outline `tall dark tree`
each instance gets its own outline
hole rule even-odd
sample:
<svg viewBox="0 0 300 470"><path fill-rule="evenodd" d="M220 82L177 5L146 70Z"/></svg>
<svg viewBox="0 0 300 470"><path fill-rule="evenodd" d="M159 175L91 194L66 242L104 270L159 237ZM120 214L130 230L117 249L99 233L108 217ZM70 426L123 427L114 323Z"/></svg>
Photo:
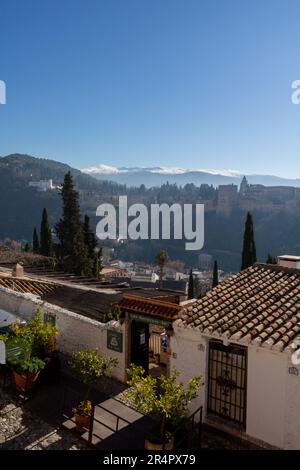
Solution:
<svg viewBox="0 0 300 470"><path fill-rule="evenodd" d="M33 235L32 243L33 253L38 254L40 251L40 247L39 240L36 228L34 228Z"/></svg>
<svg viewBox="0 0 300 470"><path fill-rule="evenodd" d="M48 256L52 256L52 240L51 229L49 223L47 210L45 207L43 210L42 217L40 233L40 253L45 256L50 257Z"/></svg>
<svg viewBox="0 0 300 470"><path fill-rule="evenodd" d="M63 205L63 211L62 216L56 226L56 230L57 236L60 242L60 257L62 266L66 271L73 272L78 275L91 275L93 267L90 259L88 255L88 250L84 238L84 231L81 219L79 200L79 194L75 188L73 178L69 171L65 176L61 193Z"/></svg>
<svg viewBox="0 0 300 470"><path fill-rule="evenodd" d="M163 280L164 270L165 266L168 261L169 258L167 253L165 250L161 250L161 251L157 253L155 257L155 261L159 267L159 285L161 289L163 285Z"/></svg>
<svg viewBox="0 0 300 470"><path fill-rule="evenodd" d="M84 240L87 250L88 257L93 267L93 275L99 278L99 274L102 268L101 265L101 257L102 251L98 244L96 236L94 232L90 226L90 218L85 214L83 227L84 235Z"/></svg>
<svg viewBox="0 0 300 470"><path fill-rule="evenodd" d="M188 289L188 300L194 298L194 277L192 269L191 269L189 274Z"/></svg>
<svg viewBox="0 0 300 470"><path fill-rule="evenodd" d="M194 276L194 298L197 299L201 298L202 294L202 286L198 276Z"/></svg>
<svg viewBox="0 0 300 470"><path fill-rule="evenodd" d="M216 260L215 259L213 269L213 273L212 288L216 287L217 286L219 282L218 269L218 265Z"/></svg>
<svg viewBox="0 0 300 470"><path fill-rule="evenodd" d="M252 215L248 211L245 226L243 244L241 270L245 269L253 265L257 261L256 254L256 248L254 235L254 231Z"/></svg>
<svg viewBox="0 0 300 470"><path fill-rule="evenodd" d="M31 251L31 244L27 242L26 242L23 249L25 250L23 251L27 253Z"/></svg>

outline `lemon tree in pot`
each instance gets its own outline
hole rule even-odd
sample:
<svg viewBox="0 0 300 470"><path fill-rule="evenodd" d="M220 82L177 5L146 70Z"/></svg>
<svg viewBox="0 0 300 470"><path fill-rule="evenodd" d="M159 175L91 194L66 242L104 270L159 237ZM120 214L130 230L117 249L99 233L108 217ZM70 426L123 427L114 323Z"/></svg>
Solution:
<svg viewBox="0 0 300 470"><path fill-rule="evenodd" d="M158 424L154 426L152 432L146 436L145 443L145 448L149 450L172 450L174 443L174 432L186 418L190 402L197 397L200 386L201 376L196 376L188 381L186 387L182 383L178 381L179 372L175 369L171 372L170 377L162 376L155 378L150 375L146 376L143 367L132 365L127 371L129 376L128 384L129 388L124 395L125 400L136 407L138 411L144 414L155 414L158 418Z"/></svg>
<svg viewBox="0 0 300 470"><path fill-rule="evenodd" d="M73 353L70 363L70 367L74 371L78 378L86 387L86 393L84 399L72 409L75 417L76 430L81 433L89 429L92 409L92 404L89 398L92 386L94 385L101 376L108 375L111 373L112 369L117 363L117 358L106 358L100 355L97 350L88 350L86 351L80 351Z"/></svg>

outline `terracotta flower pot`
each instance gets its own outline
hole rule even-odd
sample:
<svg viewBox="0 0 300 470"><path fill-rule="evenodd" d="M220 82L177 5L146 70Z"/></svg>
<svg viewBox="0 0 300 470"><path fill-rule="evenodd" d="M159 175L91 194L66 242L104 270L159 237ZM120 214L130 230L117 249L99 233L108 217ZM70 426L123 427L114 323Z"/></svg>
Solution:
<svg viewBox="0 0 300 470"><path fill-rule="evenodd" d="M76 430L77 432L82 433L87 432L85 431L89 430L90 425L90 421L91 417L88 415L84 415L76 414L75 412L75 416Z"/></svg>
<svg viewBox="0 0 300 470"><path fill-rule="evenodd" d="M16 388L18 391L25 392L29 391L33 386L38 377L40 372L34 372L36 373L30 372L25 372L21 374L14 371L14 376Z"/></svg>
<svg viewBox="0 0 300 470"><path fill-rule="evenodd" d="M146 439L145 438L145 443L144 448L147 450L172 450L174 447L174 438L172 435L164 444L161 442L156 441L156 443L153 439L153 442L150 438Z"/></svg>

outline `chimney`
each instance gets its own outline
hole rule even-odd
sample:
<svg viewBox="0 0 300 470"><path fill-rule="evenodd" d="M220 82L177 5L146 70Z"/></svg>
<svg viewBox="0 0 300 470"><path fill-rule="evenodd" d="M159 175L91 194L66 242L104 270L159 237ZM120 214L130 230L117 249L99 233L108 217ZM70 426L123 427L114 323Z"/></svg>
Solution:
<svg viewBox="0 0 300 470"><path fill-rule="evenodd" d="M17 263L16 264L14 268L13 267L12 275L15 277L23 277L24 275L24 269L22 265L23 264Z"/></svg>
<svg viewBox="0 0 300 470"><path fill-rule="evenodd" d="M300 269L300 256L284 255L280 255L282 256L278 256L278 265L283 267L296 269Z"/></svg>

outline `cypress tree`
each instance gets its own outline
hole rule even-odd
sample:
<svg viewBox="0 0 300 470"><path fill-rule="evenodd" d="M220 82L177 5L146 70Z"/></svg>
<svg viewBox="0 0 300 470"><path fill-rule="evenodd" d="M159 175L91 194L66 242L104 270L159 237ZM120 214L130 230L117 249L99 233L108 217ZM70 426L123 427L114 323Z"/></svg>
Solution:
<svg viewBox="0 0 300 470"><path fill-rule="evenodd" d="M90 226L90 218L85 214L83 228L84 236L84 240L87 250L87 254L92 266L93 275L99 278L99 273L102 267L100 262L101 258L101 249L97 252L95 251L98 246L97 238Z"/></svg>
<svg viewBox="0 0 300 470"><path fill-rule="evenodd" d="M193 273L191 268L189 275L188 288L188 300L193 299L194 297L194 278Z"/></svg>
<svg viewBox="0 0 300 470"><path fill-rule="evenodd" d="M268 264L277 264L277 261L275 257L273 257L271 253L268 253L267 259L266 262Z"/></svg>
<svg viewBox="0 0 300 470"><path fill-rule="evenodd" d="M43 209L42 217L40 233L40 253L43 255L48 257L52 255L52 238L50 226L49 227L48 214L46 208Z"/></svg>
<svg viewBox="0 0 300 470"><path fill-rule="evenodd" d="M201 291L202 291L201 287L201 283L198 277L196 276L195 275L193 280L194 282L194 298L198 299L199 298L201 297Z"/></svg>
<svg viewBox="0 0 300 470"><path fill-rule="evenodd" d="M214 261L213 274L212 286L213 288L217 286L219 282L218 273L218 266L217 261Z"/></svg>
<svg viewBox="0 0 300 470"><path fill-rule="evenodd" d="M253 265L257 261L256 254L256 248L254 236L254 232L252 215L248 211L245 226L243 244L242 258L241 271Z"/></svg>
<svg viewBox="0 0 300 470"><path fill-rule="evenodd" d="M31 251L31 244L27 242L26 242L24 246L24 252L28 253L29 252Z"/></svg>
<svg viewBox="0 0 300 470"><path fill-rule="evenodd" d="M81 219L79 200L79 193L76 191L71 173L69 172L65 175L61 193L63 205L63 211L62 216L56 226L56 230L57 236L60 242L60 251L61 265L66 271L73 272L78 275L92 275L92 264L88 254L88 250L85 243L83 226Z"/></svg>
<svg viewBox="0 0 300 470"><path fill-rule="evenodd" d="M40 250L39 240L36 228L34 228L33 235L32 245L33 249L33 253L37 254L41 251Z"/></svg>

